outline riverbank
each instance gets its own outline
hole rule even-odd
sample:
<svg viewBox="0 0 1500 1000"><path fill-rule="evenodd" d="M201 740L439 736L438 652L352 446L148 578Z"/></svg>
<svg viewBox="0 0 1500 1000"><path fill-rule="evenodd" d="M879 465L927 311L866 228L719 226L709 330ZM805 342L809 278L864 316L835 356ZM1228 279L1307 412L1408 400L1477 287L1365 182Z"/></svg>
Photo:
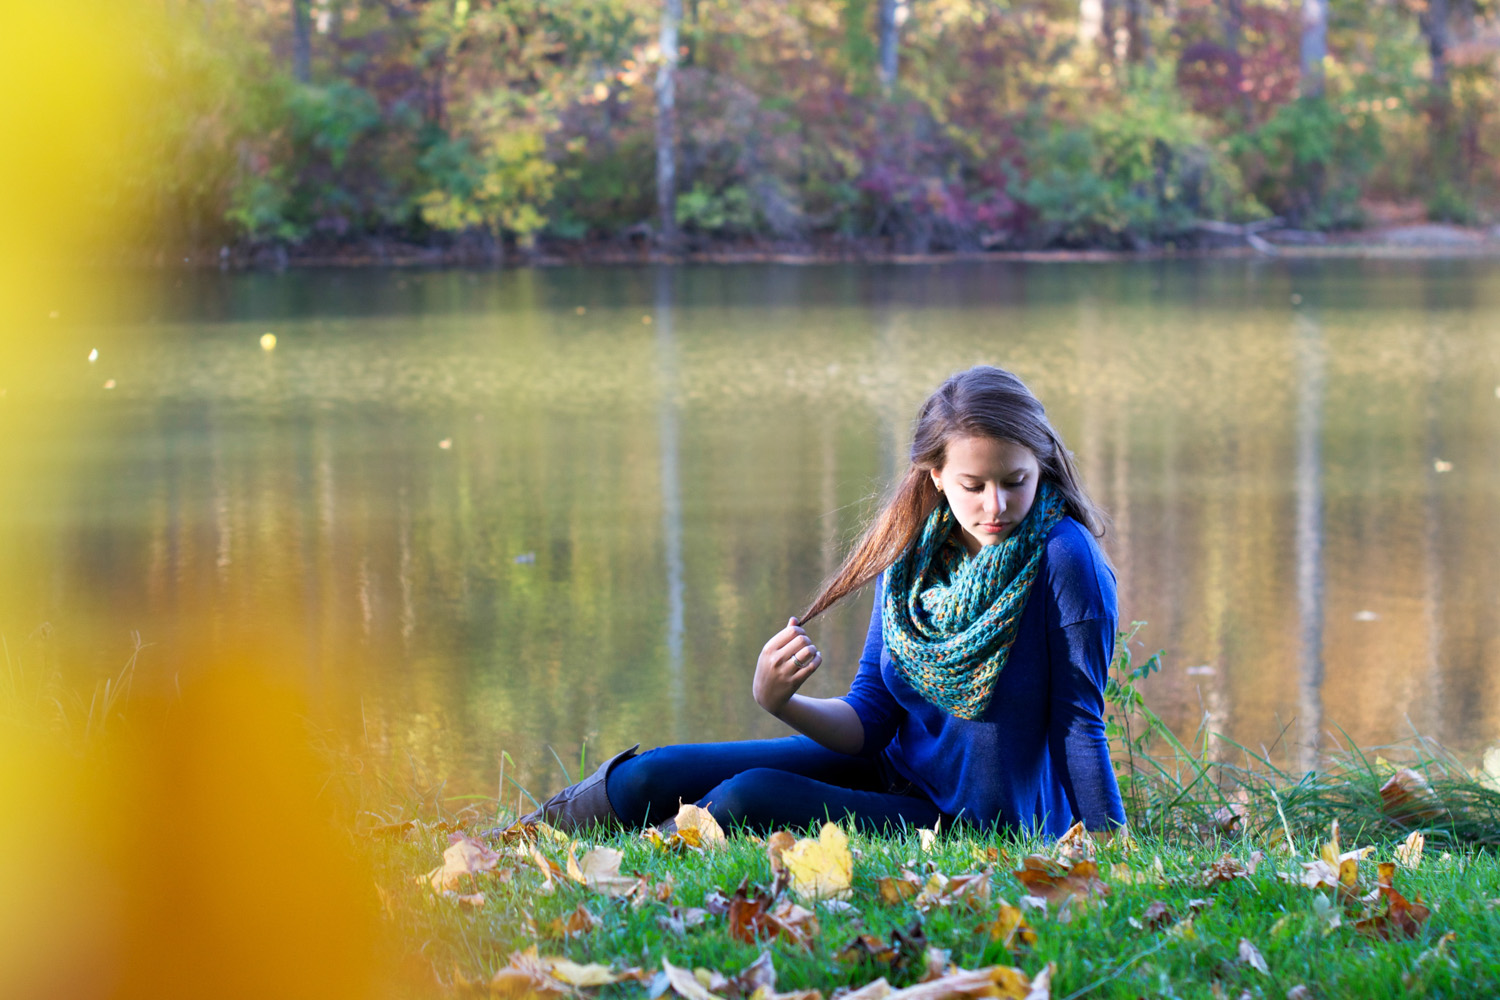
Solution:
<svg viewBox="0 0 1500 1000"><path fill-rule="evenodd" d="M680 252L666 252L655 246L646 234L588 241L544 241L530 249L502 248L471 241L427 245L396 240L369 239L353 243L228 247L192 252L178 259L163 253L154 254L149 263L159 267L220 268L228 270L346 267L385 267L639 265L667 263L816 265L842 263L881 263L916 265L985 261L1061 263L1205 257L1246 258L1344 258L1431 259L1500 256L1500 226L1486 227L1414 223L1328 233L1298 230L1227 226L1206 228L1181 241L1132 249L1074 248L1028 249L998 247L983 250L912 252L898 248L891 241L866 239L797 241L688 241Z"/></svg>

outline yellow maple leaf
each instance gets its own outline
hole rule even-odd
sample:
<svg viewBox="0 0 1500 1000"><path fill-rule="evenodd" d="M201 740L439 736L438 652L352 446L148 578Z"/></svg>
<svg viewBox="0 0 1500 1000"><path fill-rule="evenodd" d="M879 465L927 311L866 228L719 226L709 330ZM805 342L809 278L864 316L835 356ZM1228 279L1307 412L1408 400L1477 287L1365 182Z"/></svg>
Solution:
<svg viewBox="0 0 1500 1000"><path fill-rule="evenodd" d="M851 893L853 859L845 833L834 823L824 823L818 839L803 838L784 851L782 857L792 877L792 889L807 899L847 899Z"/></svg>

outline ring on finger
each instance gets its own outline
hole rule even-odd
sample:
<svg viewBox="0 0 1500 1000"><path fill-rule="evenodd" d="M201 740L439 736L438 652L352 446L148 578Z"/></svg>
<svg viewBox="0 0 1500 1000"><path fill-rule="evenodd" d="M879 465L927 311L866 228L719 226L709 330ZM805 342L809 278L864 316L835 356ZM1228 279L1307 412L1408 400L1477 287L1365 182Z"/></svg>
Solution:
<svg viewBox="0 0 1500 1000"><path fill-rule="evenodd" d="M810 656L806 661L800 658L800 651L796 654L794 654L793 659L794 664L798 667L804 667L813 660Z"/></svg>

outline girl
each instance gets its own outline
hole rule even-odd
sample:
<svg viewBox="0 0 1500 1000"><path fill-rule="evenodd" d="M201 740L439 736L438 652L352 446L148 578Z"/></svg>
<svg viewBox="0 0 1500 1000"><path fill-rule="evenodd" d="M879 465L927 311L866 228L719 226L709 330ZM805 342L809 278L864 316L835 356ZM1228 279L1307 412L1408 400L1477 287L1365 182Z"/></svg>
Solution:
<svg viewBox="0 0 1500 1000"><path fill-rule="evenodd" d="M1117 622L1114 574L1096 542L1105 520L1082 487L1072 460L1034 394L1012 373L981 365L949 377L919 410L909 469L843 565L823 586L806 613L770 638L758 657L752 687L757 704L804 735L778 739L661 747L636 756L636 746L606 761L592 777L559 793L522 822L542 820L569 830L596 823L669 824L681 802L697 802L723 825L767 830L847 817L865 828L962 822L1058 836L1080 818L1093 831L1111 831L1125 822L1100 714ZM821 700L796 693L823 661L803 625L871 581L876 581L874 611L858 672L847 696Z"/></svg>

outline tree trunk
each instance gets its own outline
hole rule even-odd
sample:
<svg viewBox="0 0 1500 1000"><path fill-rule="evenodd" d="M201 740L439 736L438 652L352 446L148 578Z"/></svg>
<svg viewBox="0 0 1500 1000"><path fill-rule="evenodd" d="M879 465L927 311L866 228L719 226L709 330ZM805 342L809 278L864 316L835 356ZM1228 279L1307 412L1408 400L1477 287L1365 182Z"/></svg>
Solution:
<svg viewBox="0 0 1500 1000"><path fill-rule="evenodd" d="M311 38L311 25L310 0L293 0L292 6L293 20L293 73L296 80L305 84L310 82Z"/></svg>
<svg viewBox="0 0 1500 1000"><path fill-rule="evenodd" d="M1302 97L1322 98L1324 92L1324 62L1327 52L1327 0L1302 0L1301 70L1300 91Z"/></svg>
<svg viewBox="0 0 1500 1000"><path fill-rule="evenodd" d="M1084 49L1099 45L1103 32L1103 0L1079 0L1078 28L1077 35L1079 46Z"/></svg>
<svg viewBox="0 0 1500 1000"><path fill-rule="evenodd" d="M1427 36L1431 67L1431 81L1434 98L1446 105L1449 88L1447 56L1449 45L1448 10L1448 0L1428 0L1427 11L1423 18L1422 27Z"/></svg>
<svg viewBox="0 0 1500 1000"><path fill-rule="evenodd" d="M1117 39L1118 7L1121 0L1101 0L1100 20L1102 32L1100 38L1101 53L1105 61L1109 63L1118 62Z"/></svg>
<svg viewBox="0 0 1500 1000"><path fill-rule="evenodd" d="M680 22L682 18L682 0L663 0L659 40L660 62L656 79L657 113L656 143L657 147L657 199L659 218L659 242L669 248L674 247L677 241L676 210L676 166L675 147L676 125L675 104Z"/></svg>
<svg viewBox="0 0 1500 1000"><path fill-rule="evenodd" d="M893 93L897 79L898 63L899 22L898 9L902 4L901 0L880 0L879 11L879 81L883 92L888 96Z"/></svg>
<svg viewBox="0 0 1500 1000"><path fill-rule="evenodd" d="M1125 0L1125 15L1127 38L1126 59L1129 64L1149 64L1151 57L1151 42L1148 25L1149 5L1148 0Z"/></svg>
<svg viewBox="0 0 1500 1000"><path fill-rule="evenodd" d="M1224 38L1224 46L1237 62L1240 56L1240 48L1243 24L1243 0L1223 0L1222 22Z"/></svg>

